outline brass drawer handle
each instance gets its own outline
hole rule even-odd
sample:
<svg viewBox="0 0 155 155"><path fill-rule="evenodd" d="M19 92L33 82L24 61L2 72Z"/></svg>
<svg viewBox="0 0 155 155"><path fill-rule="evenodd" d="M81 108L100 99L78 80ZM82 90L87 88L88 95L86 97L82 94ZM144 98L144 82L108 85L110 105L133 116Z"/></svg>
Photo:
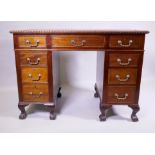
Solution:
<svg viewBox="0 0 155 155"><path fill-rule="evenodd" d="M40 58L37 58L35 62L32 62L30 58L27 58L27 62L31 65L38 65L40 61Z"/></svg>
<svg viewBox="0 0 155 155"><path fill-rule="evenodd" d="M128 96L128 93L126 93L125 92L124 97L118 97L120 96L116 93L113 95L119 100L126 100Z"/></svg>
<svg viewBox="0 0 155 155"><path fill-rule="evenodd" d="M27 76L33 80L31 81L39 81L41 78L41 74L38 74L38 78L34 79L36 78L33 78L32 74L30 74Z"/></svg>
<svg viewBox="0 0 155 155"><path fill-rule="evenodd" d="M120 45L122 47L130 47L132 45L133 41L134 40L129 40L129 43L127 44L123 44L121 40L119 40L117 41L118 45Z"/></svg>
<svg viewBox="0 0 155 155"><path fill-rule="evenodd" d="M117 75L115 76L117 80L122 81L120 82L125 82L129 80L130 76L129 74L125 76L127 77L125 79L121 79L119 75Z"/></svg>
<svg viewBox="0 0 155 155"><path fill-rule="evenodd" d="M34 94L33 92L29 92L28 95L30 95L34 97L40 98L43 94L43 92L41 92L38 94Z"/></svg>
<svg viewBox="0 0 155 155"><path fill-rule="evenodd" d="M75 47L81 47L85 45L86 41L87 40L82 40L80 44L78 44L75 40L71 40L71 45Z"/></svg>
<svg viewBox="0 0 155 155"><path fill-rule="evenodd" d="M38 39L34 45L33 46L29 40L26 40L26 43L28 47L38 47L40 42Z"/></svg>
<svg viewBox="0 0 155 155"><path fill-rule="evenodd" d="M117 60L117 61L120 65L125 66L129 65L131 63L132 59L130 58L128 58L128 62L125 63L123 62L122 61L119 57Z"/></svg>

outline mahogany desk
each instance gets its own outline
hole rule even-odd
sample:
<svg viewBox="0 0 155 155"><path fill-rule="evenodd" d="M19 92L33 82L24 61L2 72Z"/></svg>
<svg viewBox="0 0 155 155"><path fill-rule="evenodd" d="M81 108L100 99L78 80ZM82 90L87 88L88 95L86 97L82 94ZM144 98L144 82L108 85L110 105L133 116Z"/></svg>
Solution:
<svg viewBox="0 0 155 155"><path fill-rule="evenodd" d="M60 52L58 51L97 51L97 77L95 87L95 92L94 96L100 98L100 109L101 113L99 117L101 121L106 121L106 111L114 105L128 105L133 111L131 115L132 121L138 121L136 114L140 109L138 104L142 69L144 49L145 35L150 32L146 31L121 31L89 30L91 31L73 30L20 30L18 31L11 31L12 34L13 32L16 63L18 84L19 100L18 106L21 112L19 119L25 119L27 115L25 109L26 106L30 104L42 104L50 108L50 119L55 119L56 117L55 107L57 98L61 96L59 78L59 68L58 70L59 63L58 59Z"/></svg>

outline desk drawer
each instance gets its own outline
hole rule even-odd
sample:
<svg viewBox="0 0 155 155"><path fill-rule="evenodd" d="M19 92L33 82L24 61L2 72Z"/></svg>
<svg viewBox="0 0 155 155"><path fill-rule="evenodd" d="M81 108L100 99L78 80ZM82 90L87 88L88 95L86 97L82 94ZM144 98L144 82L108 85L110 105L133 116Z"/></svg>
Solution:
<svg viewBox="0 0 155 155"><path fill-rule="evenodd" d="M30 92L34 92L34 94L36 94L42 92L45 94L48 94L48 85L46 84L23 84L23 94L26 94Z"/></svg>
<svg viewBox="0 0 155 155"><path fill-rule="evenodd" d="M132 86L108 86L107 89L106 99L106 103L113 104L133 104L135 103L136 95L136 87Z"/></svg>
<svg viewBox="0 0 155 155"><path fill-rule="evenodd" d="M61 48L65 47L70 48L91 48L95 47L93 48L99 47L97 48L105 47L105 38L104 36L94 35L54 35L56 36L52 36L52 47L57 47Z"/></svg>
<svg viewBox="0 0 155 155"><path fill-rule="evenodd" d="M44 35L24 35L20 36L17 36L17 45L15 45L19 48L46 48L46 36Z"/></svg>
<svg viewBox="0 0 155 155"><path fill-rule="evenodd" d="M133 69L129 68L131 69L109 69L108 72L108 84L136 84L137 78L137 69Z"/></svg>
<svg viewBox="0 0 155 155"><path fill-rule="evenodd" d="M26 102L48 102L49 100L49 95L47 94L41 94L37 93L39 94L23 94L23 100ZM33 93L32 91L31 93Z"/></svg>
<svg viewBox="0 0 155 155"><path fill-rule="evenodd" d="M144 36L142 35L112 35L111 37L110 35L109 46L111 48L118 48L131 49L129 48L133 49L131 48L139 49L143 49L144 47Z"/></svg>
<svg viewBox="0 0 155 155"><path fill-rule="evenodd" d="M48 81L48 72L47 68L22 68L22 82L25 83L47 83Z"/></svg>
<svg viewBox="0 0 155 155"><path fill-rule="evenodd" d="M48 102L49 98L48 85L38 85L32 84L34 85L23 85L23 100L25 101L40 102Z"/></svg>
<svg viewBox="0 0 155 155"><path fill-rule="evenodd" d="M23 66L33 66L31 67L38 66L47 66L47 52L37 52L39 51L35 52L31 52L27 51L25 52L21 51L19 55L20 55L20 65Z"/></svg>
<svg viewBox="0 0 155 155"><path fill-rule="evenodd" d="M109 54L109 66L112 67L137 67L139 62L139 56L141 55L137 54Z"/></svg>

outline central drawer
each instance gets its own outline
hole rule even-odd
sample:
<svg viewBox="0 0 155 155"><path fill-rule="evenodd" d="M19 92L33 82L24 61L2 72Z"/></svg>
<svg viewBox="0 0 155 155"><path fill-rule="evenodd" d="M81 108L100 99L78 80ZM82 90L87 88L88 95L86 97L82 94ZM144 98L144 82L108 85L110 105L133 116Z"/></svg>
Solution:
<svg viewBox="0 0 155 155"><path fill-rule="evenodd" d="M136 84L137 78L137 69L130 68L124 69L120 68L122 69L118 69L119 68L115 69L109 69L108 72L108 84Z"/></svg>
<svg viewBox="0 0 155 155"><path fill-rule="evenodd" d="M63 48L63 47L72 48L100 48L105 47L105 36L95 35L53 35L52 38L52 47Z"/></svg>
<svg viewBox="0 0 155 155"><path fill-rule="evenodd" d="M47 68L23 68L21 69L22 75L22 82L25 83L23 82L28 83L47 83L48 81L48 72Z"/></svg>

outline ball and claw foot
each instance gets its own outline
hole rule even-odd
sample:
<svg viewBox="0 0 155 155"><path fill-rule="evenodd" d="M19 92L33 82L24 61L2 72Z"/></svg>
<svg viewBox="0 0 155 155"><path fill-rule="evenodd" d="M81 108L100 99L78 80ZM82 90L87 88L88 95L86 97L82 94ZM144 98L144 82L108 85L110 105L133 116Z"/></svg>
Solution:
<svg viewBox="0 0 155 155"><path fill-rule="evenodd" d="M56 114L54 113L50 113L50 120L55 120L56 118Z"/></svg>
<svg viewBox="0 0 155 155"><path fill-rule="evenodd" d="M137 114L133 114L132 113L131 118L133 122L138 122L139 121L137 116L135 115Z"/></svg>
<svg viewBox="0 0 155 155"><path fill-rule="evenodd" d="M101 114L99 116L100 121L106 121L107 117L106 115L106 111L110 108L111 108L111 104L110 106L103 106L100 102L100 110Z"/></svg>
<svg viewBox="0 0 155 155"><path fill-rule="evenodd" d="M19 115L19 119L24 120L22 119L26 119L27 115L26 113L22 113Z"/></svg>
<svg viewBox="0 0 155 155"><path fill-rule="evenodd" d="M19 119L23 120L24 119L27 117L27 112L26 114L25 107L28 105L18 105L18 107L21 112L20 116L19 114Z"/></svg>
<svg viewBox="0 0 155 155"><path fill-rule="evenodd" d="M132 108L133 112L132 110L131 119L133 122L138 122L139 121L137 115L136 115L139 110L140 110L139 106L134 107L133 105L133 107L131 106L128 107Z"/></svg>
<svg viewBox="0 0 155 155"><path fill-rule="evenodd" d="M99 116L100 121L106 121L106 116L102 114L100 115Z"/></svg>

